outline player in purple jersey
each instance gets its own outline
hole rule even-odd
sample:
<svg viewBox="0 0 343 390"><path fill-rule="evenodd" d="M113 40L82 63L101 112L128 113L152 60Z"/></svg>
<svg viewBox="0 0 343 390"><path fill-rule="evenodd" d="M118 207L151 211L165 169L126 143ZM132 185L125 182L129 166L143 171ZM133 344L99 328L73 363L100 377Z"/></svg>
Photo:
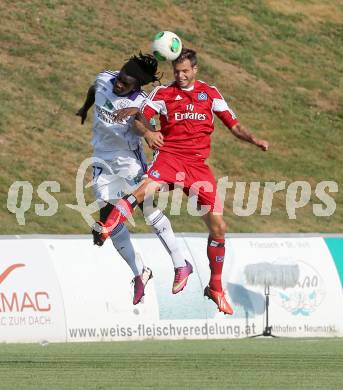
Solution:
<svg viewBox="0 0 343 390"><path fill-rule="evenodd" d="M119 72L107 71L99 73L94 84L89 89L84 104L75 115L81 116L81 125L86 121L88 110L94 105L93 144L94 153L93 178L95 196L101 205L99 223L105 222L117 199L136 186L146 171L145 157L142 149L140 137L137 133L142 124L134 119L118 121L116 119L116 110L125 107L139 107L146 96L142 90L142 86L158 80L157 69L157 61L150 55L145 55L141 53L137 56L133 56L123 66ZM139 256L135 252L131 241L129 232L125 224L119 224L111 233L111 239L114 246L130 267L135 275L134 282L134 295L133 304L137 304L143 298L145 285L152 276L151 270L144 266ZM152 207L148 211L145 207L144 215L147 222L153 229L170 255L176 270L191 269L191 265L186 260L179 248L169 220L160 210ZM151 128L144 136L149 145L153 144L160 145L160 135ZM103 242L98 240L97 231L92 230L95 245L101 246Z"/></svg>

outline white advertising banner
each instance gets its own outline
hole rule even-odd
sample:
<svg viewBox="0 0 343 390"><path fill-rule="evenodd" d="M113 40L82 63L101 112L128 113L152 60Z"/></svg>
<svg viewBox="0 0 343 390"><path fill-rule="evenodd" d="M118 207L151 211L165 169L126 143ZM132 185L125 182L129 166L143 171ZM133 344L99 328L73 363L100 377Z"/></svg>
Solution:
<svg viewBox="0 0 343 390"><path fill-rule="evenodd" d="M253 318L258 314L255 309L258 298L250 299L257 293L264 302L263 287L255 287L247 285L244 276L244 267L248 264L263 262L276 263L280 262L298 264L300 273L297 285L293 288L283 289L279 287L270 286L270 323L273 327L274 335L299 337L310 336L332 336L343 335L343 317L341 313L343 298L341 285L336 268L329 251L323 239L318 238L271 238L231 239L232 256L229 256L233 264L227 264L223 277L228 283L229 290L233 288L230 284L239 284L247 290L250 301L250 311L246 302L239 297L237 303L241 310Z"/></svg>
<svg viewBox="0 0 343 390"><path fill-rule="evenodd" d="M226 254L222 279L224 287L228 292L235 312L231 317L218 312L215 304L202 295L208 282L210 274L206 251L207 239L205 235L178 235L178 242L193 266L193 272L185 289L177 295L171 294L174 272L172 261L160 241L153 235L132 236L136 252L153 272L153 277L147 286L144 301L136 306L132 305L133 291L131 270L114 248L110 239L100 248L93 245L90 236L75 238L70 236L23 239L1 239L0 286L0 341L11 342L67 341L71 342L158 339L180 339L239 338L261 334L265 327L265 298L263 285L250 285L246 277L246 267L250 265L287 263L298 265L299 278L295 287L283 289L279 286L270 286L269 324L274 335L288 337L343 336L343 318L341 314L343 305L342 284L339 276L337 255L335 261L322 237L246 237L230 238L226 240Z"/></svg>
<svg viewBox="0 0 343 390"><path fill-rule="evenodd" d="M154 284L149 282L144 299L144 303L136 306L132 305L133 289L131 282L133 276L129 267L113 247L111 240L107 241L102 248L93 245L92 240L88 239L66 240L61 239L49 240L50 254L62 289L66 316L67 341L105 341L129 339L140 339L144 338L139 335L138 324L148 322L158 321L159 316Z"/></svg>
<svg viewBox="0 0 343 390"><path fill-rule="evenodd" d="M170 257L155 237L135 239L134 243L139 252L144 254L144 259L154 272L154 284L158 301L160 325L171 327L169 331L165 331L166 336L155 335L159 338L187 339L206 338L232 338L245 337L251 333L257 326L254 319L247 323L245 318L238 316L228 316L218 312L216 305L202 294L207 285L210 273L206 254L207 236L190 238L178 238L178 242L186 255L187 259L193 264L193 272L185 289L176 295L172 294L172 286L174 275L174 269Z"/></svg>
<svg viewBox="0 0 343 390"><path fill-rule="evenodd" d="M282 263L297 264L300 272L298 283L294 288L285 288L270 286L269 324L272 328L275 335L291 337L320 336L334 336L343 335L343 317L341 313L343 303L342 286L333 260L324 240L319 237L308 238L304 237L293 238L232 238L226 241L226 255L222 279L223 287L227 289L234 308L234 314L229 320L234 323L238 318L246 320L247 331L252 335L262 333L265 325L265 305L264 286L248 286L244 271L247 265L266 263L275 264ZM184 238L192 252L203 286L207 283L209 276L208 263L206 257L206 242L199 237L189 238ZM212 316L218 317L215 311L212 304L211 310Z"/></svg>
<svg viewBox="0 0 343 390"><path fill-rule="evenodd" d="M10 239L0 241L1 248L0 253L0 342L43 342L47 340L61 342L66 340L66 333L64 310L61 292L54 268L51 262L45 240L20 240Z"/></svg>

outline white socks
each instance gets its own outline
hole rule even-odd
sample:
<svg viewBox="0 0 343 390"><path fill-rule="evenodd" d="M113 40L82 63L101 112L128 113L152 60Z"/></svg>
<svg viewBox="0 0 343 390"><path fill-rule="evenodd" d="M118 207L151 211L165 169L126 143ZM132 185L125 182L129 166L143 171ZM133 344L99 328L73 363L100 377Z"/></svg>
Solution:
<svg viewBox="0 0 343 390"><path fill-rule="evenodd" d="M146 216L146 221L151 226L172 259L174 267L175 268L186 266L185 257L179 247L169 219L159 210L155 210L150 215ZM135 276L142 275L144 266L140 257L135 252L130 238L130 234L124 223L120 223L113 231L110 236L111 239L114 246L122 257L127 263Z"/></svg>
<svg viewBox="0 0 343 390"><path fill-rule="evenodd" d="M135 277L143 273L143 264L139 256L135 252L132 243L130 239L130 234L127 228L123 222L114 229L110 236L114 246L122 257L127 263L131 269Z"/></svg>
<svg viewBox="0 0 343 390"><path fill-rule="evenodd" d="M175 268L186 266L185 257L179 247L174 233L172 229L171 224L168 218L159 210L155 210L149 215L145 217L148 224L152 226L155 232L167 251L171 257Z"/></svg>

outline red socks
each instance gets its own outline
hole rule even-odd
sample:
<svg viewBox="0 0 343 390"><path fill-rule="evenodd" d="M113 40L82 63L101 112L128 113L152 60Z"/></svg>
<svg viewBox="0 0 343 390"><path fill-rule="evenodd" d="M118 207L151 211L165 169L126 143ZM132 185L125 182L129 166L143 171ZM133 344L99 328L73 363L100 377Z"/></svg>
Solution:
<svg viewBox="0 0 343 390"><path fill-rule="evenodd" d="M104 225L110 232L117 226L121 223L125 222L132 214L137 203L136 199L133 195L129 195L124 197L118 201L109 214Z"/></svg>
<svg viewBox="0 0 343 390"><path fill-rule="evenodd" d="M208 240L207 253L209 260L210 264L211 275L209 285L210 289L217 291L222 291L222 282L221 280L225 254L225 238L216 238L209 236Z"/></svg>

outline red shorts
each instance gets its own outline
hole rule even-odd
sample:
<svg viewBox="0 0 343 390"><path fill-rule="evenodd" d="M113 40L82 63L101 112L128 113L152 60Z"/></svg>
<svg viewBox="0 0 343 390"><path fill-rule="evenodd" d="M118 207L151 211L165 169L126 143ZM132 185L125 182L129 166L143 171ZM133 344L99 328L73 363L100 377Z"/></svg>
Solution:
<svg viewBox="0 0 343 390"><path fill-rule="evenodd" d="M159 151L155 157L152 164L148 170L147 174L149 178L155 181L168 184L170 190L176 187L181 187L187 196L198 196L197 201L198 205L202 205L209 206L207 210L222 214L223 208L222 202L217 192L217 186L216 181L212 172L208 165L202 160L187 160L173 154Z"/></svg>

